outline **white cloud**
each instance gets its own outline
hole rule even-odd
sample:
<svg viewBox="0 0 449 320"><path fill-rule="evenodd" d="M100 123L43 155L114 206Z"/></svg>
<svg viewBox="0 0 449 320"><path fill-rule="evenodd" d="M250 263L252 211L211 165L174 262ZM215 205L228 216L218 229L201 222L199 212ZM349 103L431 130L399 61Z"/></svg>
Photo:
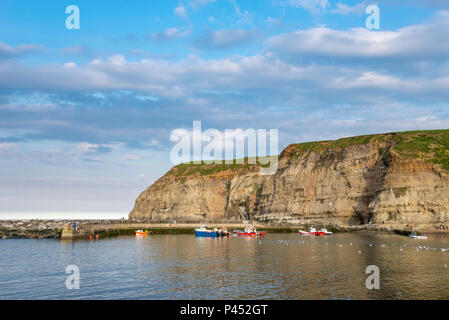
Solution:
<svg viewBox="0 0 449 320"><path fill-rule="evenodd" d="M239 20L237 21L237 25L252 24L253 16L253 14L246 10L242 11L235 0L230 0L234 8L235 13L239 16Z"/></svg>
<svg viewBox="0 0 449 320"><path fill-rule="evenodd" d="M84 142L77 144L77 152L80 154L91 154L106 153L111 152L112 148L106 145L95 144Z"/></svg>
<svg viewBox="0 0 449 320"><path fill-rule="evenodd" d="M268 45L270 49L293 53L294 54L324 56L331 58L388 58L403 57L407 59L420 59L424 60L437 58L446 59L449 53L449 41L444 40L449 38L449 11L440 12L435 19L430 23L405 27L395 31L371 31L364 28L357 28L343 31L330 29L325 27L303 30L272 37L269 41Z"/></svg>
<svg viewBox="0 0 449 320"><path fill-rule="evenodd" d="M190 34L191 30L188 29L184 31L181 31L177 28L168 28L163 32L157 33L153 33L152 36L153 40L158 41L170 40L184 37Z"/></svg>
<svg viewBox="0 0 449 320"><path fill-rule="evenodd" d="M184 18L188 17L187 16L187 12L184 6L181 5L181 6L176 7L174 10L174 14L179 17Z"/></svg>
<svg viewBox="0 0 449 320"><path fill-rule="evenodd" d="M5 143L0 143L0 152L7 151L11 150L17 147L17 144L16 143L4 142Z"/></svg>
<svg viewBox="0 0 449 320"><path fill-rule="evenodd" d="M282 19L281 17L277 18L275 18L268 16L266 20L266 21L268 24L277 25L279 26L282 25Z"/></svg>
<svg viewBox="0 0 449 320"><path fill-rule="evenodd" d="M0 59L3 58L12 58L24 55L25 54L42 52L46 50L43 46L34 44L23 44L15 47L9 46L5 44L2 42L0 42Z"/></svg>
<svg viewBox="0 0 449 320"><path fill-rule="evenodd" d="M363 15L365 12L366 7L367 7L372 4L376 4L378 3L372 0L365 0L361 2L353 5L347 5L343 3L337 3L334 8L330 9L329 12L338 14L347 15L353 14L358 15Z"/></svg>

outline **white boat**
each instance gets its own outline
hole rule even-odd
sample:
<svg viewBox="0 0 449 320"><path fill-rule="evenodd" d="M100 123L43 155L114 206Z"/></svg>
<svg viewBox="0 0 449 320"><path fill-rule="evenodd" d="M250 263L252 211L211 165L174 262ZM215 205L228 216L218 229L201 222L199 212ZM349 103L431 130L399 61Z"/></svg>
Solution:
<svg viewBox="0 0 449 320"><path fill-rule="evenodd" d="M298 231L300 235L314 235L316 231L316 229L312 227L309 230L309 232L301 230Z"/></svg>
<svg viewBox="0 0 449 320"><path fill-rule="evenodd" d="M427 236L423 235L417 235L417 234L413 232L413 233L410 234L410 238L413 239L427 239Z"/></svg>
<svg viewBox="0 0 449 320"><path fill-rule="evenodd" d="M332 232L328 231L327 230L327 229L323 228L320 230L318 232L315 228L311 227L308 232L301 230L298 231L300 235L313 235L317 236L328 235L332 235Z"/></svg>

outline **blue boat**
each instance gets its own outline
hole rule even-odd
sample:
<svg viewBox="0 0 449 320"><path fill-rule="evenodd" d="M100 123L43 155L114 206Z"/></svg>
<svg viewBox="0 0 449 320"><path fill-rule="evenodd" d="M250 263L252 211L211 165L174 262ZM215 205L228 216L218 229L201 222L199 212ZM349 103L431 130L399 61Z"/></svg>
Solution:
<svg viewBox="0 0 449 320"><path fill-rule="evenodd" d="M195 229L195 236L200 237L211 237L215 238L217 237L217 233L216 230L207 230L205 226L201 226L200 228Z"/></svg>

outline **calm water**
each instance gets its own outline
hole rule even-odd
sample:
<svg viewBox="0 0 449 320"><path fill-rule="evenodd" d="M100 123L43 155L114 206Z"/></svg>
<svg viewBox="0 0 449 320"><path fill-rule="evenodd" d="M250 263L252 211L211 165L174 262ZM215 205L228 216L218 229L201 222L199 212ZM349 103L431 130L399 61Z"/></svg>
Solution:
<svg viewBox="0 0 449 320"><path fill-rule="evenodd" d="M0 299L449 299L449 251L441 251L449 248L449 237L433 236L426 240L412 240L402 236L382 234L337 234L327 238L315 237L300 237L295 234L269 234L263 239L230 238L226 239L196 238L192 235L155 235L145 239L122 237L104 240L71 242L50 240L0 240ZM380 268L381 290L368 290L365 286L366 275L365 270L368 265L376 265ZM65 285L67 265L78 265L80 272L80 290L68 290Z"/></svg>

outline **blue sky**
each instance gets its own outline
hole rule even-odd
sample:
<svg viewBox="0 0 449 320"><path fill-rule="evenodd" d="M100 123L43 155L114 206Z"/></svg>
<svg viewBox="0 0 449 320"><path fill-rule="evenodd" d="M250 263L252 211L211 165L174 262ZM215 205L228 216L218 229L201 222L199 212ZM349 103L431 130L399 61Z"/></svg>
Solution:
<svg viewBox="0 0 449 320"><path fill-rule="evenodd" d="M3 0L0 4L0 201L0 217L20 216L25 212L55 212L64 216L71 212L117 212L114 216L124 216L131 209L138 194L172 167L169 156L173 143L169 140L171 131L178 128L191 129L193 120L201 120L204 129L279 129L280 150L291 143L402 130L448 128L449 66L449 1L283 0L88 1L43 1ZM365 29L365 8L373 3L380 8L380 30ZM68 30L65 25L67 5L77 5L80 10L80 30Z"/></svg>

